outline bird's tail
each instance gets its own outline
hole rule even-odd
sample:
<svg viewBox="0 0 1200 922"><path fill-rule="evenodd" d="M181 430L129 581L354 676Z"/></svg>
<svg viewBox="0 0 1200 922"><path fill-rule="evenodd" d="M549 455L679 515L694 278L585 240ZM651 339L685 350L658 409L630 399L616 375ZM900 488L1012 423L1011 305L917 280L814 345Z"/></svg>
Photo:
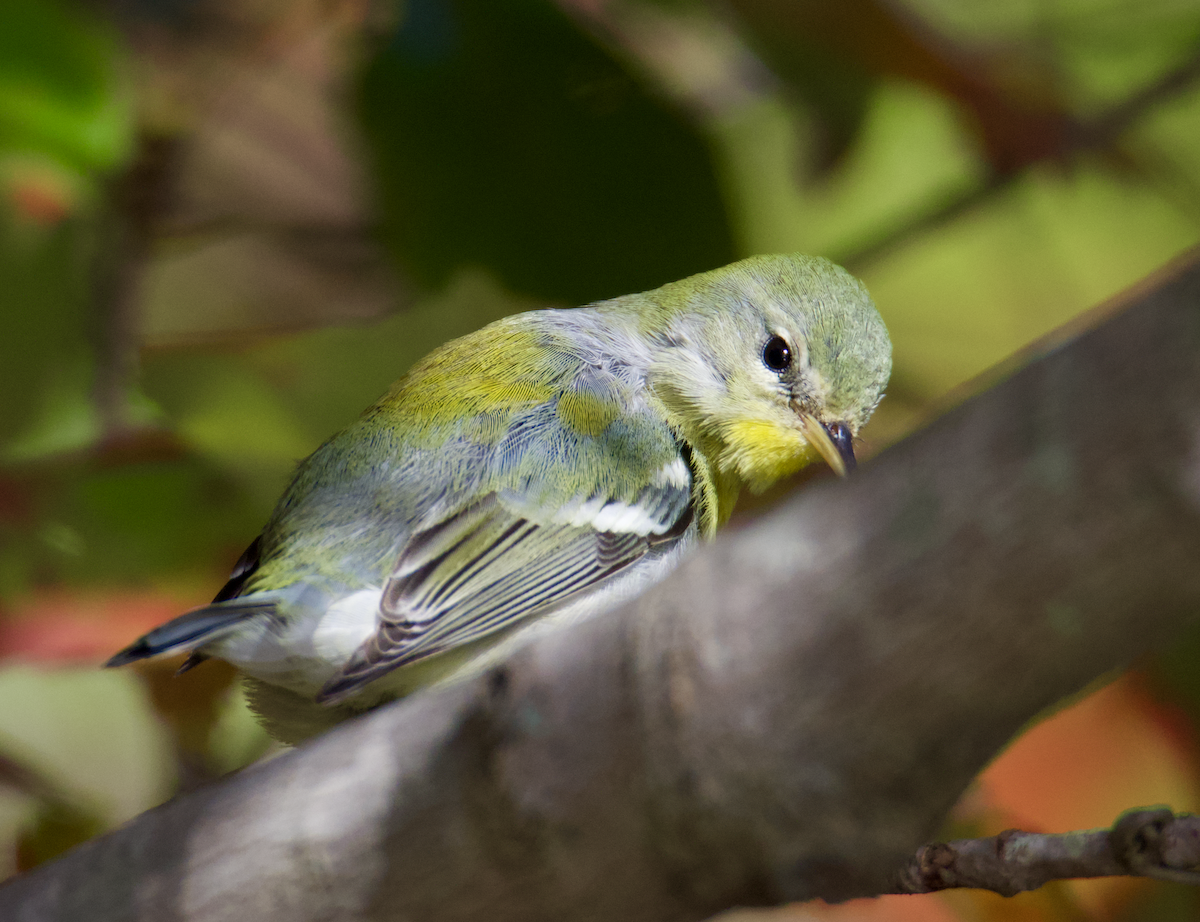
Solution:
<svg viewBox="0 0 1200 922"><path fill-rule="evenodd" d="M105 663L105 667L118 667L143 659L167 653L193 650L200 645L216 639L249 618L260 615L269 615L275 613L276 603L272 600L255 600L240 598L221 602L188 612L152 630L113 656Z"/></svg>

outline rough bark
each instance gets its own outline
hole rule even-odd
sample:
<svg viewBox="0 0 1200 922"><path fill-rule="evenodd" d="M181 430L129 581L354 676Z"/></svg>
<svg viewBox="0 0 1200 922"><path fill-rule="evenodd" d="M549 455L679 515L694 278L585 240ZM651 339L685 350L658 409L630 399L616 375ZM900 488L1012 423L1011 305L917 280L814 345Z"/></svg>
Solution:
<svg viewBox="0 0 1200 922"><path fill-rule="evenodd" d="M1048 352L889 450L848 480L815 484L752 527L726 535L646 595L617 613L544 638L476 681L414 696L333 731L298 750L163 806L0 889L0 920L424 920L698 920L726 906L885 893L979 768L1033 716L1197 620L1200 605L1200 267L1194 264L1154 283L1096 328Z"/></svg>

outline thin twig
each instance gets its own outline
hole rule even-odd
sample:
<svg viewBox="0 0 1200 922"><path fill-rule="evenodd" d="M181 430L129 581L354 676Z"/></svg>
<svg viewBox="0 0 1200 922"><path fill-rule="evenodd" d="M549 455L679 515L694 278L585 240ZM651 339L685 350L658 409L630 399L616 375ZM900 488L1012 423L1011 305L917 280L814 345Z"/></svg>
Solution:
<svg viewBox="0 0 1200 922"><path fill-rule="evenodd" d="M1117 876L1140 876L1200 886L1200 817L1188 814L1177 815L1168 809L1154 808L1127 812L1109 829L1053 834L1044 834L1010 830L991 837L959 840L922 846L897 877L893 892L904 894L926 893L953 888L983 888L1007 896L1038 888L1052 880Z"/></svg>

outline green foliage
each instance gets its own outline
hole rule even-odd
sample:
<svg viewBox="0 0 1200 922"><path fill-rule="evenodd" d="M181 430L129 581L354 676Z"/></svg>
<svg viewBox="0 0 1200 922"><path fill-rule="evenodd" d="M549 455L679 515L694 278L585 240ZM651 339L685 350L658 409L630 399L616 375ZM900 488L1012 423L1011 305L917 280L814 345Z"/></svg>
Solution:
<svg viewBox="0 0 1200 922"><path fill-rule="evenodd" d="M51 442L87 444L72 434L73 418L86 405L84 398L91 384L93 357L88 335L88 275L83 271L87 229L76 221L67 221L37 236L22 232L11 214L0 214L0 291L4 309L0 310L0 340L3 344L3 359L0 363L0 393L23 397L0 401L0 444L9 456L20 451L14 440L21 434ZM47 420L40 436L35 432L43 418Z"/></svg>
<svg viewBox="0 0 1200 922"><path fill-rule="evenodd" d="M107 24L83 13L78 7L54 0L8 0L0 6L0 149L45 154L70 167L84 172L115 167L127 157L131 149L132 114L128 95L120 91L119 54L115 31Z"/></svg>
<svg viewBox="0 0 1200 922"><path fill-rule="evenodd" d="M700 132L618 60L545 0L409 0L399 28L372 61L363 78L362 114L373 148L388 230L404 265L425 283L441 286L463 264L485 267L508 286L553 300L576 303L642 290L731 261L735 254L711 160Z"/></svg>
<svg viewBox="0 0 1200 922"><path fill-rule="evenodd" d="M848 0L823 19L824 0L727 0L631 0L613 4L542 0L406 0L394 25L370 35L362 23L351 38L365 54L355 73L315 54L342 5L293 0L286 27L231 0L196 0L229 31L171 32L180 60L222 60L221 73L255 65L268 73L252 90L268 96L285 81L268 68L272 54L329 70L354 93L330 103L360 137L377 198L335 227L193 225L175 234L165 213L121 214L113 180L143 162L134 112L164 105L184 155L171 163L181 188L252 188L237 165L256 156L211 127L207 75L170 71L160 45L126 45L112 4L0 0L0 652L81 669L6 666L1 678L0 729L81 813L73 817L38 797L0 806L0 841L13 845L24 825L33 859L162 799L193 757L228 770L261 753L262 740L221 681L172 686L170 677L98 673L94 664L151 624L132 621L206 602L265 518L298 461L385 391L412 362L442 341L546 301L574 303L648 288L753 253L797 250L846 259L898 231L893 248L857 262L895 341L895 375L866 440L875 447L904 433L957 387L1200 241L1200 95L1193 88L1168 95L1095 153L1053 148L1056 131L1087 123L1196 53L1200 9L1166 0L970 0ZM115 427L100 384L114 376L116 318L135 316L100 283L114 267L143 282L168 258L250 239L274 260L257 275L248 257L238 267L262 287L215 277L208 261L186 278L187 300L152 305L164 329L203 329L204 341L151 339L134 321L127 345L140 364L124 384L142 394ZM285 314L293 292L336 290L356 261L305 262L306 253L353 255L374 216L403 273L403 308L365 323L361 312ZM304 190L338 142L302 104L278 92L270 154L294 148ZM1161 687L1196 713L1191 646L1160 668ZM902 233L925 215L972 194L979 199L938 226ZM151 229L148 250L108 245L131 225ZM1166 917L1189 918L1169 893L1154 907ZM274 317L271 331L235 323L243 317ZM192 709L169 703L164 689L197 698ZM992 195L979 192L1000 175L1008 184Z"/></svg>
<svg viewBox="0 0 1200 922"><path fill-rule="evenodd" d="M74 804L58 800L48 800L40 803L32 820L21 832L17 848L17 864L20 869L30 868L59 856L71 848L104 831L106 825L101 817Z"/></svg>

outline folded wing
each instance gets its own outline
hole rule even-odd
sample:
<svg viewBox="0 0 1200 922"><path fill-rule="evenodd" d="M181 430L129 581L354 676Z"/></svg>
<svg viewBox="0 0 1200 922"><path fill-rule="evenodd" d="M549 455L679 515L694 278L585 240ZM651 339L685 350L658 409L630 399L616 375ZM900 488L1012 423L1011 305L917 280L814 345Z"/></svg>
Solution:
<svg viewBox="0 0 1200 922"><path fill-rule="evenodd" d="M554 400L515 417L495 451L488 483L494 488L475 501L424 524L410 536L383 591L379 627L317 698L334 704L390 670L478 640L560 606L636 563L655 547L680 540L691 520L692 476L684 453L666 426L650 413L622 413L618 423L583 437L565 428ZM569 463L573 479L562 483L544 474L556 464Z"/></svg>

